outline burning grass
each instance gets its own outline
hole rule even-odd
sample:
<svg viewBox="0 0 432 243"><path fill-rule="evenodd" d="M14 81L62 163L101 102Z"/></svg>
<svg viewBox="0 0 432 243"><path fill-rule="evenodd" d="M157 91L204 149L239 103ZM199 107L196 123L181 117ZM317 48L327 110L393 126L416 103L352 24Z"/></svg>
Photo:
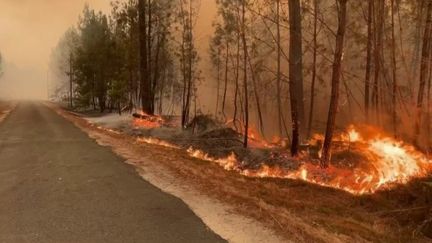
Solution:
<svg viewBox="0 0 432 243"><path fill-rule="evenodd" d="M164 123L165 122L163 118L161 116L149 115L145 113L142 111L133 114L134 119L133 120L133 126L139 128L139 127L152 128L157 128L161 127Z"/></svg>
<svg viewBox="0 0 432 243"><path fill-rule="evenodd" d="M297 159L303 163L298 170L294 171L287 170L278 166L270 167L264 163L258 170L246 170L242 173L249 176L266 177L273 177L305 180L312 183L344 190L354 194L359 194L372 193L382 189L388 188L394 184L405 184L414 178L426 177L432 173L432 162L427 156L417 150L412 146L392 138L379 135L369 139L363 139L360 133L352 126L346 133L339 136L333 157L339 161L325 170L320 169L315 163L311 162L311 158L308 154ZM354 162L349 160L354 158Z"/></svg>
<svg viewBox="0 0 432 243"><path fill-rule="evenodd" d="M319 152L319 140L314 141L317 148L311 143L309 153L298 159L291 158L284 149L268 151L258 150L259 156L244 155L237 147L238 142L221 140L224 146L234 146L221 152L211 151L208 146L217 144L218 135L232 132L222 131L217 132L213 130L206 135L200 134L205 140L194 137L197 141L210 141L199 149L182 150L191 142L177 140L175 148L170 147L174 143L162 144L165 139L147 140L136 144L136 137L120 133L108 133L115 141L121 140L125 147L139 151L139 158L150 158L158 165L164 165L186 184L192 185L204 194L218 199L235 206L236 211L259 220L291 240L298 242L428 242L427 236L431 237L432 206L432 186L428 185L430 178L412 177L405 183L392 183L373 193L356 194L304 182L302 178L308 178L314 174L331 181L332 168L325 174L317 167L318 157L309 155L314 151ZM358 132L360 138L345 142L346 138L335 141L335 152L333 156L333 168L351 171L355 168L362 168L367 158L362 151L367 150L374 144L374 136L363 132ZM390 151L396 150L397 158L407 155L417 158L419 152L410 146L397 141L392 144ZM280 171L303 172L295 176L298 180L284 179ZM256 175L250 177L238 176L238 170L254 172L261 171L266 176ZM77 118L73 118L84 127L89 127ZM306 171L301 169L306 163L309 167ZM203 159L215 163L202 163ZM380 135L379 140L383 139L387 136ZM385 145L383 151L388 151ZM248 151L253 154L258 151ZM197 146L201 142L194 142ZM212 150L219 150L217 146ZM427 157L421 154L420 158ZM273 173L277 173L269 177Z"/></svg>
<svg viewBox="0 0 432 243"><path fill-rule="evenodd" d="M266 178L298 179L322 186L343 190L357 195L374 193L379 190L388 189L397 184L407 184L411 179L425 177L432 173L432 162L426 155L418 151L412 146L382 133L371 127L364 127L365 133L361 133L356 126L350 125L346 131L339 134L334 140L333 163L329 168L324 170L318 166L318 162L323 136L319 134L314 135L303 154L297 158L290 157L287 152L275 146L270 146L258 136L251 138L254 143L253 149L248 151L242 148L239 142L241 135L226 127L206 129L199 130L199 134L193 138L185 139L176 145L176 141L167 142L151 139L145 142L171 147L185 148L190 156L203 160L213 162L228 170L235 171L245 176L251 177ZM314 149L318 155L314 157Z"/></svg>

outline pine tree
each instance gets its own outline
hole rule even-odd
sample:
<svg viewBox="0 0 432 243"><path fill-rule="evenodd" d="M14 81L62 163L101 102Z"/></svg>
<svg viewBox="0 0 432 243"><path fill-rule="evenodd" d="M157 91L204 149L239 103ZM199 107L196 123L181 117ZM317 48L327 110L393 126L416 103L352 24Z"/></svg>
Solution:
<svg viewBox="0 0 432 243"><path fill-rule="evenodd" d="M300 0L289 0L289 13L290 35L289 68L289 79L290 95L291 109L292 131L291 153L293 156L297 156L299 151L299 147L302 138L306 133L304 132L305 126L303 91L303 79L302 38L301 15L301 11Z"/></svg>
<svg viewBox="0 0 432 243"><path fill-rule="evenodd" d="M325 139L322 151L321 166L324 168L328 167L331 157L331 149L334 130L339 103L339 87L340 79L342 68L342 60L346 27L347 0L337 0L338 14L338 27L336 39L336 45L335 49L333 65L332 82L332 86L329 111L328 114L327 126L325 135Z"/></svg>

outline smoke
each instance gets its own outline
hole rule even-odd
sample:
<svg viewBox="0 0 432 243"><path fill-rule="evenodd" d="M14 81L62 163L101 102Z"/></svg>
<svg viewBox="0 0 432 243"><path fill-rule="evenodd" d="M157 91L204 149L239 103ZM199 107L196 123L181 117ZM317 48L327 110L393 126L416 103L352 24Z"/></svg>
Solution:
<svg viewBox="0 0 432 243"><path fill-rule="evenodd" d="M4 59L3 68L4 74L0 81L0 97L20 99L47 99L47 77L48 64L51 51L56 45L59 39L68 28L76 23L86 1L93 8L107 12L110 8L110 0L75 0L71 1L63 0L0 0L0 50Z"/></svg>
<svg viewBox="0 0 432 243"><path fill-rule="evenodd" d="M22 68L12 63L7 63L3 65L4 73L0 80L0 97L7 99L43 99L46 95L46 83L42 82L46 79L40 71L40 70L29 68Z"/></svg>

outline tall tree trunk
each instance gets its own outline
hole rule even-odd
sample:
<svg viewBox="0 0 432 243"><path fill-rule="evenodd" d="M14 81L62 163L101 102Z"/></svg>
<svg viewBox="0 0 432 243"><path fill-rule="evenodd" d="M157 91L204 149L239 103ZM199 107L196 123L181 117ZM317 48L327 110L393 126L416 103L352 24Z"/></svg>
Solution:
<svg viewBox="0 0 432 243"><path fill-rule="evenodd" d="M391 0L391 18L392 38L392 75L393 79L392 86L392 115L393 131L395 138L397 135L397 118L396 105L397 85L397 79L396 75L397 70L396 59L396 46L395 27L395 23L394 19L395 11L395 6L394 1L396 0Z"/></svg>
<svg viewBox="0 0 432 243"><path fill-rule="evenodd" d="M328 115L327 125L321 160L321 167L326 168L328 167L330 162L331 156L331 148L334 130L338 108L339 96L339 86L342 67L342 59L346 26L346 11L347 0L337 0L339 10L338 11L338 27L336 39L336 45L334 57L332 77L332 84L330 105Z"/></svg>
<svg viewBox="0 0 432 243"><path fill-rule="evenodd" d="M280 23L280 0L277 0L276 3L277 12L276 13L276 17L277 37L276 41L277 47L277 73L276 77L277 85L277 97L278 117L278 122L279 136L282 137L283 135L283 125L282 118L283 114L282 110L281 91L281 44Z"/></svg>
<svg viewBox="0 0 432 243"><path fill-rule="evenodd" d="M309 138L311 135L313 119L314 108L315 96L316 73L317 55L318 44L317 41L317 34L318 12L319 0L314 0L314 17L313 38L313 55L312 74L310 100L309 118L308 125L307 137Z"/></svg>
<svg viewBox="0 0 432 243"><path fill-rule="evenodd" d="M139 36L140 58L140 88L142 108L143 112L148 114L152 114L151 96L151 82L148 75L148 67L147 44L148 39L147 36L147 27L146 18L147 6L146 0L139 0L138 4L139 22Z"/></svg>
<svg viewBox="0 0 432 243"><path fill-rule="evenodd" d="M192 88L194 87L193 82L193 61L194 57L193 48L193 15L192 0L189 0L189 9L187 21L185 21L186 31L185 35L187 40L187 55L186 53L187 61L187 67L186 71L187 77L186 76L187 81L187 85L186 96L184 110L182 116L182 123L184 127L189 121L192 93Z"/></svg>
<svg viewBox="0 0 432 243"><path fill-rule="evenodd" d="M430 53L431 45L430 40L432 28L432 1L428 1L427 10L427 15L426 22L423 39L422 55L421 64L420 74L419 87L417 99L417 116L415 124L415 131L414 138L417 145L421 142L419 140L422 121L422 117L424 98L425 88L428 75L428 70L430 59Z"/></svg>
<svg viewBox="0 0 432 243"><path fill-rule="evenodd" d="M188 83L189 81L188 87L188 91L187 98L188 96L187 103L187 110L186 119L188 122L188 120L190 116L190 106L192 95L192 88L194 87L193 80L193 60L194 56L193 49L193 15L192 0L189 0L189 19L188 39L189 43L188 48L188 65ZM196 105L196 99L195 101L195 107ZM196 107L195 109L195 114L196 112Z"/></svg>
<svg viewBox="0 0 432 243"><path fill-rule="evenodd" d="M420 58L421 47L422 41L421 39L424 16L423 17L426 0L417 0L417 4L419 5L417 9L417 22L415 31L414 42L413 54L411 64L411 70L410 79L408 79L410 89L410 93L413 98L414 98L415 89L413 84L411 80L411 79L415 79L417 76L418 67L418 63Z"/></svg>
<svg viewBox="0 0 432 243"><path fill-rule="evenodd" d="M217 83L216 100L215 116L216 120L218 118L220 95L220 85L221 77L220 73L221 65L221 59L220 61L221 55L221 51L220 47L218 47L217 60Z"/></svg>
<svg viewBox="0 0 432 243"><path fill-rule="evenodd" d="M91 100L93 108L93 110L96 110L96 102L95 89L96 79L96 75L97 74L93 73L93 77L91 85Z"/></svg>
<svg viewBox="0 0 432 243"><path fill-rule="evenodd" d="M244 111L245 116L244 137L244 142L243 144L246 149L248 145L249 125L249 102L248 85L247 66L248 54L246 38L246 1L248 0L243 0L242 5L242 31L241 31L243 47L243 74L244 96L244 102L245 106Z"/></svg>
<svg viewBox="0 0 432 243"><path fill-rule="evenodd" d="M73 108L73 55L71 51L69 58L69 99L70 103L69 104L70 108Z"/></svg>
<svg viewBox="0 0 432 243"><path fill-rule="evenodd" d="M257 115L258 117L260 134L264 137L265 137L264 125L262 113L260 98L259 96L256 77L256 74L253 67L249 56L248 57L248 61L250 69L253 88L254 90L254 95L256 103L257 109Z"/></svg>
<svg viewBox="0 0 432 243"><path fill-rule="evenodd" d="M290 36L289 71L289 77L290 99L291 107L292 129L292 135L291 152L292 156L297 156L299 151L299 146L301 139L301 137L305 135L304 111L303 90L303 83L302 50L302 38L301 15L301 11L300 0L289 0L289 14Z"/></svg>
<svg viewBox="0 0 432 243"><path fill-rule="evenodd" d="M156 47L156 51L154 59L153 72L152 91L152 109L153 113L155 112L155 108L156 92L157 85L160 79L160 71L161 73L160 66L160 58L161 52L165 44L165 38L166 38L164 33L160 33L157 38Z"/></svg>
<svg viewBox="0 0 432 243"><path fill-rule="evenodd" d="M158 111L159 115L162 115L163 113L163 101L165 89L166 74L166 70L165 68L163 75L163 76L160 83L159 94L159 102Z"/></svg>
<svg viewBox="0 0 432 243"><path fill-rule="evenodd" d="M148 75L148 79L153 81L153 77L155 72L153 63L152 44L152 38L153 32L152 34L153 20L152 18L153 12L152 0L148 0L148 21L147 25L148 25L147 31L148 29L147 38L147 55ZM150 80L150 96L151 98L149 102L150 102L150 114L154 114L154 103L155 91L155 87L154 83Z"/></svg>
<svg viewBox="0 0 432 243"><path fill-rule="evenodd" d="M187 40L186 33L186 20L184 14L183 4L183 0L180 0L180 4L182 13L182 24L183 28L182 32L181 49L181 67L183 83L182 98L182 114L181 112L182 118L182 127L185 128L186 124L186 109L187 101L186 103L188 86L187 76L186 57L187 57L186 52L186 44ZM171 96L174 97L174 94Z"/></svg>
<svg viewBox="0 0 432 243"><path fill-rule="evenodd" d="M233 123L236 129L238 129L236 124L237 120L238 104L239 88L239 84L240 64L240 29L238 29L237 38L237 45L236 64L235 83L234 102L234 106Z"/></svg>
<svg viewBox="0 0 432 243"><path fill-rule="evenodd" d="M373 97L372 97L374 105L376 121L379 125L381 116L380 111L380 103L381 95L380 91L381 83L381 69L383 61L382 59L383 41L384 14L384 8L385 0L379 0L378 3L377 14L376 12L375 28L376 36L374 52L374 65L375 71L374 76Z"/></svg>
<svg viewBox="0 0 432 243"><path fill-rule="evenodd" d="M222 113L225 119L226 119L225 106L227 93L228 79L228 74L229 70L228 66L229 60L229 47L230 47L228 39L226 41L226 48L225 71L224 84L224 88L222 104Z"/></svg>
<svg viewBox="0 0 432 243"><path fill-rule="evenodd" d="M368 31L367 38L367 51L366 62L365 83L365 89L364 94L365 92L364 101L364 102L366 122L369 122L369 116L370 94L370 89L372 58L373 36L373 29L372 27L373 21L374 12L373 14L374 6L374 0L368 0L368 6L367 33Z"/></svg>

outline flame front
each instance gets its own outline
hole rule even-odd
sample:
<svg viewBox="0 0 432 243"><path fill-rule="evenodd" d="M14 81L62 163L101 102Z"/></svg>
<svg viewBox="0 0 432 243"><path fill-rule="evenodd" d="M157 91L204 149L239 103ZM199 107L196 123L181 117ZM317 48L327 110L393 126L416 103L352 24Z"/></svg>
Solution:
<svg viewBox="0 0 432 243"><path fill-rule="evenodd" d="M314 163L313 164L307 155L300 158L289 158L302 164L298 169L294 170L286 168L282 166L269 166L265 162L257 169L248 169L243 166L246 163L239 161L234 153L224 158L216 158L211 156L203 151L190 148L186 151L190 156L199 159L216 163L226 170L233 171L248 177L297 179L327 187L337 188L355 194L361 194L372 193L378 190L388 188L395 183L402 184L409 182L413 178L425 177L431 174L432 170L432 162L422 153L418 151L413 147L390 137L383 137L377 134L374 138L366 139L352 125L347 132L336 137L335 141L347 146L361 156L362 160L353 167L343 167L332 165L327 169L322 169ZM170 147L176 147L176 146L157 139L140 139L140 142L145 142ZM322 135L315 135L313 140L322 139ZM310 143L320 144L316 140Z"/></svg>
<svg viewBox="0 0 432 243"><path fill-rule="evenodd" d="M188 151L191 156L208 161L212 161L217 163L226 169L236 171L243 175L250 177L265 177L278 178L297 179L327 187L335 188L347 191L354 194L359 194L372 193L380 189L387 188L395 183L403 184L414 178L428 176L432 171L432 163L425 155L415 149L413 146L407 145L400 141L387 137L380 138L378 137L368 140L363 139L360 133L352 126L346 133L339 136L336 141L347 143L354 143L357 145L351 145L366 159L354 168L341 168L334 166L324 170L314 164L307 161L302 161L302 165L296 170L291 170L283 168L279 166L269 166L264 163L259 169L242 169L241 162L237 161L234 154L224 159L216 159L201 151L190 149ZM319 134L314 138L323 138Z"/></svg>

